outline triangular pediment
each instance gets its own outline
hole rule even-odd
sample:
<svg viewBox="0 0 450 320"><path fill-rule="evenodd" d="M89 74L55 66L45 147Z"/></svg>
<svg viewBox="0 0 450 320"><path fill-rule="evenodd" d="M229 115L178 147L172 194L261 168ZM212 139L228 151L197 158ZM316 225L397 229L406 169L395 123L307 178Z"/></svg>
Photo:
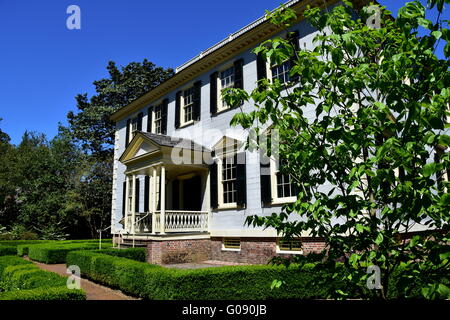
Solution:
<svg viewBox="0 0 450 320"><path fill-rule="evenodd" d="M144 135L140 133L137 133L128 146L122 155L119 160L123 163L140 157L161 151L161 146L160 146Z"/></svg>
<svg viewBox="0 0 450 320"><path fill-rule="evenodd" d="M242 146L242 142L236 139L227 136L223 136L213 147L212 149L213 149L216 155L219 154L223 154L228 153L239 150Z"/></svg>

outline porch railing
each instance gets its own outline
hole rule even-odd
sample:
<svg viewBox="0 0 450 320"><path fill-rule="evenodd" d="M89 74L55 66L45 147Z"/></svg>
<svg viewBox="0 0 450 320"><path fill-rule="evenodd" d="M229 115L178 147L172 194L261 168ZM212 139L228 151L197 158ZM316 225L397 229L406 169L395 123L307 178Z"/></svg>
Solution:
<svg viewBox="0 0 450 320"><path fill-rule="evenodd" d="M208 231L208 211L198 211L176 210L165 210L164 232L168 233L181 232L204 232ZM157 211L153 213L135 213L135 234L158 234L161 230L161 211ZM129 226L127 229L132 233L132 215L128 215L127 220ZM155 220L153 225L153 218ZM152 224L154 229L152 231Z"/></svg>

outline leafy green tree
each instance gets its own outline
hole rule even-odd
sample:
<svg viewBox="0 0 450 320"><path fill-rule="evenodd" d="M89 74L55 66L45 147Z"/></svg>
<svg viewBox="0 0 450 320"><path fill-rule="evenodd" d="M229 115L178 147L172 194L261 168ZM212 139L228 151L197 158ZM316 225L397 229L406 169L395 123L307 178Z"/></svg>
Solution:
<svg viewBox="0 0 450 320"><path fill-rule="evenodd" d="M112 195L113 150L115 130L115 124L111 122L109 118L112 113L132 102L169 78L173 75L173 70L159 67L145 59L142 63L133 62L119 69L114 62L109 62L107 69L110 77L93 82L97 93L89 99L86 93L76 97L78 113L69 112L67 116L69 124L69 129L74 139L84 150L85 156L78 172L79 179L74 188L70 193L70 199L67 204L68 208L76 208L83 218L92 237L98 237L98 230L109 226L110 222Z"/></svg>
<svg viewBox="0 0 450 320"><path fill-rule="evenodd" d="M0 129L0 164L1 162L0 171L0 225L5 226L5 227L10 226L10 222L14 215L14 209L13 211L10 204L12 203L10 196L9 195L13 192L13 188L9 180L9 164L10 166L9 155L13 147L9 144L10 137L4 132ZM0 117L0 121L2 120Z"/></svg>
<svg viewBox="0 0 450 320"><path fill-rule="evenodd" d="M106 158L111 157L114 143L115 124L111 122L109 118L111 114L135 100L169 78L173 75L173 70L155 66L156 65L145 59L142 63L134 62L128 64L120 70L113 61L109 62L107 69L109 73L109 77L95 81L93 83L96 89L96 94L89 99L87 94L80 94L76 97L78 113L69 112L67 116L70 129L73 135L81 144L84 149L96 155L97 158L104 157Z"/></svg>
<svg viewBox="0 0 450 320"><path fill-rule="evenodd" d="M449 59L439 59L435 54L437 42L445 42L445 56L450 56L449 44L450 34L443 21L431 21L425 18L425 8L417 1L408 3L399 10L397 19L392 19L388 11L381 7L381 28L372 28L365 23L375 8L365 7L356 17L350 1L326 11L311 7L303 14L318 32L314 39L314 49L296 51L289 41L279 38L269 40L253 50L274 65L293 58L294 64L290 72L291 79L297 76L299 83L261 80L258 88L250 93L237 89L226 90L223 94L228 103L238 105L245 100L255 104L256 110L235 115L231 123L260 132L269 125L279 136L279 150L272 155L284 160L282 171L290 175L299 192L296 203L284 205L282 213L265 217L253 216L246 221L256 226L273 227L286 238L296 237L307 231L311 236L325 238L327 248L322 253L296 257L296 263L315 262L316 268L328 270L331 280L339 284L329 293L330 297L351 297L356 295L373 298L407 297L421 292L426 298L449 297L450 240L449 235L450 203L449 182L442 178L449 170L450 157L447 151L450 141L447 134L450 97ZM271 15L272 22L288 28L296 14L288 8L282 8ZM381 269L381 288L368 290L366 283L371 280L366 268L373 265ZM428 231L414 234L410 240L403 234L419 223L427 227ZM256 146L264 150L263 139L257 139L258 135L252 135L247 147ZM443 1L437 1L439 11L443 11ZM299 220L286 219L292 214L299 216ZM419 37L418 28L428 31ZM399 280L393 285L394 274Z"/></svg>

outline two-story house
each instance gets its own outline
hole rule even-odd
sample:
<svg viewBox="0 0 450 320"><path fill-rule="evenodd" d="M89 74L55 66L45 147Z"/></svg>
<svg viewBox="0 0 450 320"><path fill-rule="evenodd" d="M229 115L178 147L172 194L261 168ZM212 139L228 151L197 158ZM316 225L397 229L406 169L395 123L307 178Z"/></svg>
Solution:
<svg viewBox="0 0 450 320"><path fill-rule="evenodd" d="M292 0L285 4L297 11L300 20L288 30L282 30L263 17L246 26L177 68L174 76L111 116L116 125L112 217L112 233L115 237L119 235L121 244L145 245L148 249L149 263L176 261L178 257L189 256L205 259L247 263L266 263L273 255L300 254L313 250L322 250L324 243L305 234L301 238L290 241L281 241L275 230L253 228L244 224L249 215L268 215L281 210L283 204L296 200L296 193L290 183L289 176L281 174L275 161L261 161L259 152L244 150L247 132L242 129L230 127L230 121L236 112L250 112L255 107L247 103L238 108L231 108L221 99L221 90L231 87L244 89L249 92L255 88L258 80L264 78L289 81L289 60L280 65L269 65L251 51L262 42L275 36L285 37L289 31L292 42L299 48L312 48L312 41L316 31L304 20L301 13L307 5L330 6L339 1Z"/></svg>

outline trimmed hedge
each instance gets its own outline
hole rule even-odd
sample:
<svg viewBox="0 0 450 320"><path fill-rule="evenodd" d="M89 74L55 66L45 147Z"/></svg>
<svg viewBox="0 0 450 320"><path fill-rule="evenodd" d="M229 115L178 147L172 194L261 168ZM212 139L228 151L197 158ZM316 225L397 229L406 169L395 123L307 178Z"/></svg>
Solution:
<svg viewBox="0 0 450 320"><path fill-rule="evenodd" d="M98 244L99 240L97 239L88 239L86 240L71 240L53 241L49 241L43 240L40 242L35 241L35 242L17 244L17 255L19 256L23 256L28 255L28 253L30 245L39 244L57 245L78 244L89 244L96 245L98 249ZM102 245L112 246L112 241L109 239L102 239ZM0 244L2 243L1 241Z"/></svg>
<svg viewBox="0 0 450 320"><path fill-rule="evenodd" d="M22 265L9 266L4 269L2 277L2 288L7 291L18 290L23 290L39 288L45 288L65 286L67 282L67 278L52 272L42 270L33 264L28 264Z"/></svg>
<svg viewBox="0 0 450 320"><path fill-rule="evenodd" d="M98 248L97 244L93 243L69 243L64 245L46 244L30 245L28 249L28 255L30 259L48 264L62 263L66 262L66 257L67 253L76 250L94 250Z"/></svg>
<svg viewBox="0 0 450 320"><path fill-rule="evenodd" d="M21 290L11 291L0 293L0 300L85 300L87 295L81 290L72 290L65 287L61 287L43 288L44 287L28 290Z"/></svg>
<svg viewBox="0 0 450 320"><path fill-rule="evenodd" d="M118 249L110 248L112 249L107 249L95 250L96 253L100 253L113 256L121 257L136 261L142 262L146 262L147 260L147 252L146 248L136 248Z"/></svg>
<svg viewBox="0 0 450 320"><path fill-rule="evenodd" d="M8 267L10 266L23 265L32 265L32 262L28 261L16 256L3 256L1 257L0 258L0 283L2 282L3 274L4 270Z"/></svg>
<svg viewBox="0 0 450 320"><path fill-rule="evenodd" d="M71 290L66 287L67 278L52 272L39 269L38 267L31 262L16 256L2 256L0 259L0 292L0 300L85 300L85 293L81 290Z"/></svg>
<svg viewBox="0 0 450 320"><path fill-rule="evenodd" d="M173 299L182 300L186 299L199 300L228 299L232 300L255 299L308 298L323 298L326 288L315 284L325 276L313 270L308 266L301 269L294 266L287 268L283 266L244 266L218 267L203 269L189 270L169 269L162 267L118 257L114 257L91 251L73 251L67 255L67 265L78 265L83 275L115 288L119 288L128 294L148 299L159 299L164 300ZM273 279L285 281L285 285L280 289L270 289ZM332 282L327 285L336 285Z"/></svg>
<svg viewBox="0 0 450 320"><path fill-rule="evenodd" d="M13 255L15 255L17 250L16 247L12 246L0 246L0 256Z"/></svg>

